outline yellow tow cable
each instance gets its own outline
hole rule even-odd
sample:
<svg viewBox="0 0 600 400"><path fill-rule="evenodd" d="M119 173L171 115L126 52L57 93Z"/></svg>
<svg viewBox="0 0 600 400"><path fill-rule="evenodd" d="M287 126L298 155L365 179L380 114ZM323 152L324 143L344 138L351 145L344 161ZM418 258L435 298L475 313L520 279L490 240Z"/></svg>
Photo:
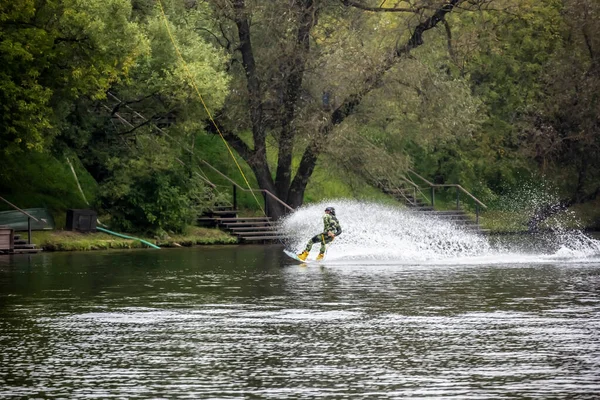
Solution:
<svg viewBox="0 0 600 400"><path fill-rule="evenodd" d="M266 215L265 211L255 195L241 167L235 157L230 147L212 116L199 90L186 62L175 41L168 23L168 20L163 7L162 0L159 0L158 2L169 37L190 81L192 86L195 90L211 122L214 126L239 170L250 192L264 215Z"/></svg>

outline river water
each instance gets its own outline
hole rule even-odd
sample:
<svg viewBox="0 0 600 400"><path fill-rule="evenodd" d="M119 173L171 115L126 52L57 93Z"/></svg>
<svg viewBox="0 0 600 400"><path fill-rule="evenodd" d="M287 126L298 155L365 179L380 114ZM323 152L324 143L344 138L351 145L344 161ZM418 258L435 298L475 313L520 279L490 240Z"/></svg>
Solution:
<svg viewBox="0 0 600 400"><path fill-rule="evenodd" d="M600 242L579 232L555 230L551 234L487 237L472 233L458 225L385 206L349 201L335 204L344 233L331 244L323 264L300 265L282 253L284 246L229 246L0 256L0 398L129 399L390 399L418 398L503 399L525 398L596 399L600 394ZM324 203L302 208L281 223L291 238L286 248L300 252L309 237L320 230Z"/></svg>
<svg viewBox="0 0 600 400"><path fill-rule="evenodd" d="M0 398L171 399L179 398L212 399L365 399L436 398L493 399L514 398L596 398L600 392L600 261L547 261L448 263L396 263L390 260L334 260L331 264L302 266L285 257L280 246L223 246L180 249L114 251L91 253L44 253L0 258Z"/></svg>

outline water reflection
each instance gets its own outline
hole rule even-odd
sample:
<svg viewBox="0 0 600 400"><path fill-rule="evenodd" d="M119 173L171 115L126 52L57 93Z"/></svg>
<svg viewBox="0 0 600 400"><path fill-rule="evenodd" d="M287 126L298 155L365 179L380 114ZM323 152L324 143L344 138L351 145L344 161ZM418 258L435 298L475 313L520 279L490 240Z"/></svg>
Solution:
<svg viewBox="0 0 600 400"><path fill-rule="evenodd" d="M286 259L279 247L235 246L154 251L142 250L93 253L59 253L7 258L0 264L0 398L255 398L266 399L329 398L334 399L411 398L593 398L600 390L599 375L600 343L600 265L592 263L578 264L563 263L448 265L341 264L301 267Z"/></svg>

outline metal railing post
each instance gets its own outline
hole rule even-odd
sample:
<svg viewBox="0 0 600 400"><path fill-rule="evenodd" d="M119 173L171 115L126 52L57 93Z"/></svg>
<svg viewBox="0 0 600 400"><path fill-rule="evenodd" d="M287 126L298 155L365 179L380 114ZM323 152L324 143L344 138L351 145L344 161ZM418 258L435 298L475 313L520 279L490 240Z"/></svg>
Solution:
<svg viewBox="0 0 600 400"><path fill-rule="evenodd" d="M479 204L476 203L475 205L476 215L476 223L479 224Z"/></svg>
<svg viewBox="0 0 600 400"><path fill-rule="evenodd" d="M462 191L467 198L467 201L469 198L474 201L476 209L476 213L477 223L479 223L479 214L481 207L487 210L487 206L460 185L456 184L435 184L429 181L421 176L415 172L409 169L408 171L415 175L429 186L431 191L431 203L432 207L435 207L435 187L447 188L451 187L455 187L457 191L457 210L460 206L460 192ZM421 193L425 199L426 196L422 191Z"/></svg>
<svg viewBox="0 0 600 400"><path fill-rule="evenodd" d="M236 185L232 185L233 189L232 196L233 194L233 209L236 210L237 210L237 189Z"/></svg>
<svg viewBox="0 0 600 400"><path fill-rule="evenodd" d="M237 184L237 183L214 167L210 164L204 160L201 160L202 163L206 165L217 173L221 176L229 181L237 188L245 192L260 192L270 196L272 200L277 202L291 211L294 211L294 209L270 192L266 190L262 189L253 189L251 188L245 189Z"/></svg>
<svg viewBox="0 0 600 400"><path fill-rule="evenodd" d="M264 204L265 214L268 215L269 215L268 212L269 211L268 208L269 204L268 201L268 197L266 193L263 194L264 198Z"/></svg>
<svg viewBox="0 0 600 400"><path fill-rule="evenodd" d="M41 221L39 220L23 210L19 208L5 199L1 197L0 196L0 200L1 200L10 205L10 206L18 211L28 217L28 229L27 227L28 235L28 244L30 244L31 246L32 234L31 219L39 223ZM46 220L42 219L43 224L47 224Z"/></svg>
<svg viewBox="0 0 600 400"><path fill-rule="evenodd" d="M459 198L460 192L458 187L456 187L456 209L459 210Z"/></svg>

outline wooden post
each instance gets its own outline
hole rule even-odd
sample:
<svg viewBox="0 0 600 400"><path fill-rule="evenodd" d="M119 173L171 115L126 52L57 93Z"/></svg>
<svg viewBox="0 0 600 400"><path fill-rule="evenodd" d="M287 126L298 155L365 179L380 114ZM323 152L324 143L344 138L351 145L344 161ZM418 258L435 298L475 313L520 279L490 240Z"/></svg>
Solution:
<svg viewBox="0 0 600 400"><path fill-rule="evenodd" d="M0 253L5 252L11 253L14 248L14 232L12 228L4 227L0 226Z"/></svg>
<svg viewBox="0 0 600 400"><path fill-rule="evenodd" d="M435 208L435 190L434 186L431 186L431 200L432 208Z"/></svg>
<svg viewBox="0 0 600 400"><path fill-rule="evenodd" d="M479 204L476 203L476 223L479 224Z"/></svg>

